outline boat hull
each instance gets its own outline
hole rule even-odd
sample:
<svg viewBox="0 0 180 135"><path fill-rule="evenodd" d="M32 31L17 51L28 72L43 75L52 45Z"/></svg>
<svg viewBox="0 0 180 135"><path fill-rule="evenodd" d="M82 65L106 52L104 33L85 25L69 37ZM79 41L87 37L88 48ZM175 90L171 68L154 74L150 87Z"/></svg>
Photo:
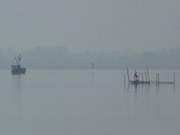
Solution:
<svg viewBox="0 0 180 135"><path fill-rule="evenodd" d="M18 65L12 65L11 67L11 71L12 75L16 75L25 74L26 72L26 68L22 67L21 67Z"/></svg>

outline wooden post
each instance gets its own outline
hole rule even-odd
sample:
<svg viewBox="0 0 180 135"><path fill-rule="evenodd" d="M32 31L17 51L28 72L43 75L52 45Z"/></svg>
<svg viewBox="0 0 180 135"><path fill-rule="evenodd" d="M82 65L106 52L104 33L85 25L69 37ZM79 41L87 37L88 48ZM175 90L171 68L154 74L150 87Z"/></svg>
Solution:
<svg viewBox="0 0 180 135"><path fill-rule="evenodd" d="M124 74L124 87L126 84L126 76Z"/></svg>
<svg viewBox="0 0 180 135"><path fill-rule="evenodd" d="M175 85L176 80L175 71L173 74L173 82Z"/></svg>
<svg viewBox="0 0 180 135"><path fill-rule="evenodd" d="M145 72L145 80L146 84L148 80L147 76L147 72Z"/></svg>
<svg viewBox="0 0 180 135"><path fill-rule="evenodd" d="M144 82L144 77L142 72L141 75L142 82Z"/></svg>
<svg viewBox="0 0 180 135"><path fill-rule="evenodd" d="M127 67L127 74L128 82L130 82L129 69Z"/></svg>
<svg viewBox="0 0 180 135"><path fill-rule="evenodd" d="M156 86L158 82L158 76L156 72Z"/></svg>
<svg viewBox="0 0 180 135"><path fill-rule="evenodd" d="M158 72L158 85L160 82L160 74Z"/></svg>
<svg viewBox="0 0 180 135"><path fill-rule="evenodd" d="M147 71L148 83L150 83L150 77L149 68L147 68Z"/></svg>

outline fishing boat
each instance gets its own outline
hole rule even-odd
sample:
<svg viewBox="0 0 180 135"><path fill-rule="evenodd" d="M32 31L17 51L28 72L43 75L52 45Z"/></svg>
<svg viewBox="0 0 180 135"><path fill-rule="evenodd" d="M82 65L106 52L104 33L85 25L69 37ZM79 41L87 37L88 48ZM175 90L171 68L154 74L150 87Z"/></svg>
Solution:
<svg viewBox="0 0 180 135"><path fill-rule="evenodd" d="M14 62L11 66L11 71L12 75L19 75L27 73L26 72L26 68L25 67L21 67L21 62L22 58L20 54L19 56L18 56L14 58Z"/></svg>

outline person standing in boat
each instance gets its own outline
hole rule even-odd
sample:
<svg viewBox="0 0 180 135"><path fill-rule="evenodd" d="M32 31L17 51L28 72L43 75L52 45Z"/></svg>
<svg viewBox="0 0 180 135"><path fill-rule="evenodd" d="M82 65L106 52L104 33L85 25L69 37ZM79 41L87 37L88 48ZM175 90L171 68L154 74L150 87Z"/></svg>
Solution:
<svg viewBox="0 0 180 135"><path fill-rule="evenodd" d="M18 59L18 63L20 66L22 58L20 54L19 55L17 58Z"/></svg>
<svg viewBox="0 0 180 135"><path fill-rule="evenodd" d="M139 82L139 77L137 72L135 70L134 76L134 80L135 82Z"/></svg>

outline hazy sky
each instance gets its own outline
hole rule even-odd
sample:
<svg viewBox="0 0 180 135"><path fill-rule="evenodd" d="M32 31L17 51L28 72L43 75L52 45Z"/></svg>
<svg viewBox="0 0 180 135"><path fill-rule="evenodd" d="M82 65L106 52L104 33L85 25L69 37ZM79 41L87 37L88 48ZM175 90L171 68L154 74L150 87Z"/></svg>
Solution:
<svg viewBox="0 0 180 135"><path fill-rule="evenodd" d="M111 48L124 50L125 49L140 51L149 49L153 50L157 48L166 48L166 49L179 46L180 44L180 0L0 0L0 47L5 48L27 49L38 46L65 46L73 48Z"/></svg>

